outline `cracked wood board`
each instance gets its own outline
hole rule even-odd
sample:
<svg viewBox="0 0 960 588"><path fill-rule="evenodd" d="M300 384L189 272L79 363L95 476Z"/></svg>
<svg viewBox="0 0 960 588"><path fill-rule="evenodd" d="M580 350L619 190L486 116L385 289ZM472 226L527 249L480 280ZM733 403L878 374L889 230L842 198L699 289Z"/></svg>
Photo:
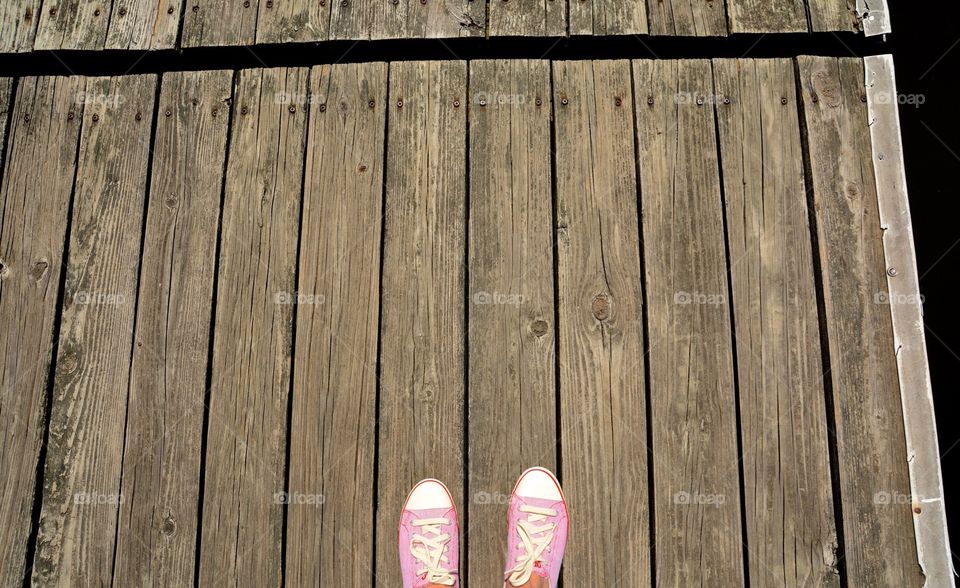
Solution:
<svg viewBox="0 0 960 588"><path fill-rule="evenodd" d="M470 62L469 161L469 244L468 333L472 334L469 346L468 377L468 478L469 500L468 580L475 585L495 585L503 582L503 558L507 547L503 524L507 514L506 498L521 471L535 464L553 469L557 466L556 405L555 307L551 169L550 144L551 111L550 62L541 60L482 60Z"/></svg>

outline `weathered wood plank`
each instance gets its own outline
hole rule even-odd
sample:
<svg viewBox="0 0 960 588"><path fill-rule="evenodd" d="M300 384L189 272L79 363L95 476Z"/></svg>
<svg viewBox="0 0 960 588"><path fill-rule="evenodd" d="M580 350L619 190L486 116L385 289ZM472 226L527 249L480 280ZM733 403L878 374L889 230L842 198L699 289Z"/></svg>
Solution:
<svg viewBox="0 0 960 588"><path fill-rule="evenodd" d="M837 540L831 483L824 388L814 274L793 63L788 59L768 60L714 60L715 84L726 211L740 394L740 412L749 572L752 586L839 586Z"/></svg>
<svg viewBox="0 0 960 588"><path fill-rule="evenodd" d="M805 0L727 0L727 9L729 16L730 33L775 33L804 32L808 30ZM836 2L833 7L836 11Z"/></svg>
<svg viewBox="0 0 960 588"><path fill-rule="evenodd" d="M507 499L518 475L526 468L537 464L554 469L556 465L555 315L550 140L551 95L549 62L513 60L509 61L473 61L470 65L470 97L469 330L469 492L468 579L477 586L502 585L506 536L503 525L506 515Z"/></svg>
<svg viewBox="0 0 960 588"><path fill-rule="evenodd" d="M45 430L46 395L53 344L59 282L83 106L84 79L75 77L22 78L19 83L0 189L0 303L0 351L0 469L3 473L0 515L0 587L20 587L27 572L26 549L34 500L39 454ZM0 80L0 146L7 119L11 80Z"/></svg>
<svg viewBox="0 0 960 588"><path fill-rule="evenodd" d="M40 0L5 0L0 6L0 54L26 52L32 51L35 38L40 7Z"/></svg>
<svg viewBox="0 0 960 588"><path fill-rule="evenodd" d="M492 37L505 36L562 36L566 34L567 25L566 18L566 2L551 0L521 0L523 1L504 2L500 1L489 3L489 17L487 34Z"/></svg>
<svg viewBox="0 0 960 588"><path fill-rule="evenodd" d="M312 109L308 137L299 269L299 295L312 303L297 306L289 493L299 498L289 504L286 579L292 585L322 585L331 582L350 587L370 586L374 507L373 485L380 257L384 127L387 95L387 67L383 62L316 67L311 72Z"/></svg>
<svg viewBox="0 0 960 588"><path fill-rule="evenodd" d="M425 2L418 0L399 0L392 2L378 2L333 2L330 23L330 38L356 40L394 38L449 38L484 35L485 30L485 3L472 0L433 0Z"/></svg>
<svg viewBox="0 0 960 588"><path fill-rule="evenodd" d="M285 481L287 414L291 369L296 259L307 121L306 101L308 69L241 70L236 88L223 209L211 388L210 392L200 571L200 585L231 584L279 586L282 566L281 548Z"/></svg>
<svg viewBox="0 0 960 588"><path fill-rule="evenodd" d="M823 296L836 424L846 564L851 585L921 586L911 511L910 491L896 357L890 310L884 298L888 293L869 126L870 122L865 102L863 62L858 59L800 57L798 61L805 117L823 288Z"/></svg>
<svg viewBox="0 0 960 588"><path fill-rule="evenodd" d="M151 127L156 85L156 76L125 76L113 78L91 78L87 80L65 286L43 487L43 497L33 574L34 585L47 585L96 583L105 585L111 583L118 508L122 499L120 483L139 258Z"/></svg>
<svg viewBox="0 0 960 588"><path fill-rule="evenodd" d="M880 222L884 230L883 243L886 267L898 270L887 274L891 315L897 359L909 465L914 521L917 538L919 560L927 585L952 586L955 581L944 503L944 493L937 428L927 355L923 314L923 298L920 294L919 281L900 130L899 103L892 55L881 55L864 58L865 78L870 81L867 93Z"/></svg>
<svg viewBox="0 0 960 588"><path fill-rule="evenodd" d="M256 43L277 43L319 41L328 40L331 5L337 3L333 0L322 2L316 0L272 0L271 2L263 1L259 3L259 13L256 24Z"/></svg>
<svg viewBox="0 0 960 588"><path fill-rule="evenodd" d="M559 296L560 368L560 413L562 454L574 457L563 462L564 493L576 507L577 518L586 521L571 538L571 547L565 559L564 579L570 585L606 585L647 586L651 583L646 414L640 246L630 62L626 61L554 62L554 102L556 106L557 242Z"/></svg>
<svg viewBox="0 0 960 588"><path fill-rule="evenodd" d="M647 3L643 0L569 0L569 27L571 35L623 35L648 34ZM546 0L551 4L560 4L554 0Z"/></svg>
<svg viewBox="0 0 960 588"><path fill-rule="evenodd" d="M106 5L100 0L53 0L43 3L34 45L34 50L98 50L104 47L110 15L110 6Z"/></svg>
<svg viewBox="0 0 960 588"><path fill-rule="evenodd" d="M184 10L184 20L182 24L181 46L186 48L194 47L250 45L254 44L259 4L257 0L242 1L236 0L190 0Z"/></svg>
<svg viewBox="0 0 960 588"><path fill-rule="evenodd" d="M458 505L463 504L465 324L466 147L467 71L465 62L397 62L390 67L390 104L404 103L402 108L393 108L389 115L386 194L380 370L381 374L379 480L377 529L387 530L397 525L406 491L420 479L431 477L445 481ZM400 586L397 545L386 532L377 542L377 586Z"/></svg>
<svg viewBox="0 0 960 588"><path fill-rule="evenodd" d="M719 0L658 0L649 2L649 31L652 36L725 36L727 32L727 20L724 1Z"/></svg>
<svg viewBox="0 0 960 588"><path fill-rule="evenodd" d="M636 61L635 74L647 300L655 504L656 578L663 585L695 585L737 586L743 583L741 527L732 350L720 188L713 111L709 103L713 88L709 61Z"/></svg>
<svg viewBox="0 0 960 588"><path fill-rule="evenodd" d="M105 43L105 49L154 50L175 48L180 25L180 20L183 13L183 0L114 0Z"/></svg>
<svg viewBox="0 0 960 588"><path fill-rule="evenodd" d="M194 579L200 476L200 459L217 234L232 77L229 71L167 73L162 79L140 277L121 484L122 496L114 573L117 583L137 582L158 585L189 585Z"/></svg>
<svg viewBox="0 0 960 588"><path fill-rule="evenodd" d="M807 0L810 18L811 30L815 32L848 31L857 31L861 29L857 12L857 0Z"/></svg>

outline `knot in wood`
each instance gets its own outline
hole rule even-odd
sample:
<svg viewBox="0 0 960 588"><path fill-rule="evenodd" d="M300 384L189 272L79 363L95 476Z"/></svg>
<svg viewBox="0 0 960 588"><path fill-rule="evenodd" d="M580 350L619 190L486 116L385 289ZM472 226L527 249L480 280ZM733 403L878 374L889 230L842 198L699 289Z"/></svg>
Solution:
<svg viewBox="0 0 960 588"><path fill-rule="evenodd" d="M541 337L545 335L548 329L548 325L547 322L541 319L537 319L531 323L530 327L533 334L538 337Z"/></svg>
<svg viewBox="0 0 960 588"><path fill-rule="evenodd" d="M599 321L604 321L608 319L610 315L610 304L608 296L605 294L599 294L594 299L592 305L592 311L595 318Z"/></svg>

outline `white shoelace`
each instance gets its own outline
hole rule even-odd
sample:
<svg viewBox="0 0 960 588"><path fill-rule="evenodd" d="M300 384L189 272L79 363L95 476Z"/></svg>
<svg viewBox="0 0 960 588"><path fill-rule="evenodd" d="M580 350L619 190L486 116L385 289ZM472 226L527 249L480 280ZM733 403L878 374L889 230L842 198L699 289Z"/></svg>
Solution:
<svg viewBox="0 0 960 588"><path fill-rule="evenodd" d="M449 520L444 518L412 520L411 524L416 527L421 527L421 534L414 534L411 539L409 548L410 552L424 567L416 572L418 576L424 576L429 583L451 586L455 584L454 575L443 565L449 562L448 558L444 555L448 549L448 544L451 538L449 534L441 534L441 525L449 525Z"/></svg>
<svg viewBox="0 0 960 588"><path fill-rule="evenodd" d="M552 509L521 505L519 511L528 514L527 519L518 521L517 530L523 551L517 558L516 566L510 570L508 580L514 586L521 586L528 581L533 572L535 563L541 559L543 553L550 550L550 545L554 537L555 523L538 524L544 522L547 517L555 517L559 513Z"/></svg>

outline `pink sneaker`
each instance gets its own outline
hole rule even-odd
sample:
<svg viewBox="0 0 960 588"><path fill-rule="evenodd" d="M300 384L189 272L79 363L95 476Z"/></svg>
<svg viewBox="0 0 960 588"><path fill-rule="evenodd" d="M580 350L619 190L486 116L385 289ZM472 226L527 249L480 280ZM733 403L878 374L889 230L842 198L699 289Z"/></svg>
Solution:
<svg viewBox="0 0 960 588"><path fill-rule="evenodd" d="M401 570L404 588L422 588L432 584L459 587L458 565L459 561L459 529L456 512L450 492L440 481L427 479L416 484L408 496L402 511L399 527L399 547Z"/></svg>
<svg viewBox="0 0 960 588"><path fill-rule="evenodd" d="M519 478L511 496L508 514L508 567L505 573L504 586L521 586L529 581L532 575L548 578L549 586L553 588L557 586L567 538L568 522L568 512L560 485L556 478L550 471L543 468L536 467L527 470Z"/></svg>

